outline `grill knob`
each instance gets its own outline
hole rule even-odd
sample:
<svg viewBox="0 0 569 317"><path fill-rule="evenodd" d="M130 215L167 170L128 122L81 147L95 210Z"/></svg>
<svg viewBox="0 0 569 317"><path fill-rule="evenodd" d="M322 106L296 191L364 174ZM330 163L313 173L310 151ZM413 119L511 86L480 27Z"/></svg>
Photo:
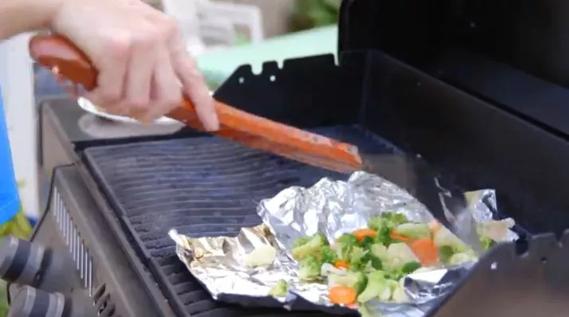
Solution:
<svg viewBox="0 0 569 317"><path fill-rule="evenodd" d="M10 282L21 284L31 285L36 281L44 258L45 250L43 246L34 244L28 241L22 240L10 236L3 239L0 243L0 278Z"/></svg>
<svg viewBox="0 0 569 317"><path fill-rule="evenodd" d="M65 299L63 295L59 293L51 293L39 290L29 286L22 286L17 292L11 303L10 310L7 317L64 317Z"/></svg>

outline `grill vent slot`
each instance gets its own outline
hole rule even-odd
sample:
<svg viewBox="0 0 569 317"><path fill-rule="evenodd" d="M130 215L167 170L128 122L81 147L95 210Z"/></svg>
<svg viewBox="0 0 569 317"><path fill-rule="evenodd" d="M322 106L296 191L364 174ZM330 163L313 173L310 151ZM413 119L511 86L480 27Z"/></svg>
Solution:
<svg viewBox="0 0 569 317"><path fill-rule="evenodd" d="M63 238L77 270L83 283L83 287L89 290L89 296L92 296L93 284L93 262L88 250L85 246L78 230L74 223L72 218L67 209L61 195L56 187L54 187L51 203L52 210L51 214L55 221L62 238Z"/></svg>
<svg viewBox="0 0 569 317"><path fill-rule="evenodd" d="M106 288L106 284L102 283L96 290L93 297L94 303L99 316L108 317L120 317L116 313L116 307L111 298L110 292Z"/></svg>

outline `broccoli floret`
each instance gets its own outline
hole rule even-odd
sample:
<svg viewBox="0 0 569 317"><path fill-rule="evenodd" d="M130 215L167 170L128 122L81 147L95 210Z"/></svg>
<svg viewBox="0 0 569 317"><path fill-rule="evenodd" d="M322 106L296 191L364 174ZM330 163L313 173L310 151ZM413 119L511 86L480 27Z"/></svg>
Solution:
<svg viewBox="0 0 569 317"><path fill-rule="evenodd" d="M288 293L288 283L284 280L279 280L275 286L271 289L269 294L274 297L285 297Z"/></svg>
<svg viewBox="0 0 569 317"><path fill-rule="evenodd" d="M352 252L351 252L349 260L350 266L351 269L356 270L362 269L368 263L364 260L366 260L366 256L368 252L368 251L363 248L357 246L352 248Z"/></svg>
<svg viewBox="0 0 569 317"><path fill-rule="evenodd" d="M453 248L447 245L445 245L438 248L439 257L441 261L441 262L445 263L449 263L448 262L454 253Z"/></svg>
<svg viewBox="0 0 569 317"><path fill-rule="evenodd" d="M392 243L392 240L390 236L391 231L397 226L406 222L407 222L407 218L403 214L388 212L386 212L379 215L371 218L368 222L368 226L372 229L377 231L376 241L385 245L388 245Z"/></svg>
<svg viewBox="0 0 569 317"><path fill-rule="evenodd" d="M338 258L344 260L349 260L353 248L357 246L357 240L355 236L351 234L344 234L339 238L337 239L335 247Z"/></svg>
<svg viewBox="0 0 569 317"><path fill-rule="evenodd" d="M385 212L377 216L371 218L368 222L368 227L377 231L383 227L387 226L392 228L398 225L408 222L406 216L400 213L390 212Z"/></svg>
<svg viewBox="0 0 569 317"><path fill-rule="evenodd" d="M429 228L428 224L422 223L405 223L397 226L394 230L400 235L414 239L430 238L431 232Z"/></svg>
<svg viewBox="0 0 569 317"><path fill-rule="evenodd" d="M359 303L365 303L375 298L379 298L381 300L388 300L391 296L391 291L386 279L384 273L380 271L376 271L368 274L367 279L368 281L366 287L361 294L360 293L357 299Z"/></svg>
<svg viewBox="0 0 569 317"><path fill-rule="evenodd" d="M388 272L388 276L393 279L398 280L411 273L415 271L421 267L421 264L418 262L413 261L405 263L402 267L400 267L392 270Z"/></svg>
<svg viewBox="0 0 569 317"><path fill-rule="evenodd" d="M383 264L382 260L369 251L365 256L363 262L364 263L366 263L364 268L362 269L366 272L370 272L376 270L382 270L383 268Z"/></svg>
<svg viewBox="0 0 569 317"><path fill-rule="evenodd" d="M311 281L318 280L320 277L322 263L317 257L313 256L306 256L299 264L299 269L298 271L300 279L306 281Z"/></svg>
<svg viewBox="0 0 569 317"><path fill-rule="evenodd" d="M355 272L350 271L346 272L342 272L342 274L333 274L328 277L329 287L333 287L339 285L351 287L355 289L357 293L360 293L364 288L366 284L367 279L365 275L361 272Z"/></svg>
<svg viewBox="0 0 569 317"><path fill-rule="evenodd" d="M332 263L332 264L337 260L337 256L334 250L329 246L323 246L321 249L321 250L319 255L322 263Z"/></svg>
<svg viewBox="0 0 569 317"><path fill-rule="evenodd" d="M374 238L367 236L364 239L359 242L359 244L361 247L368 248L375 243L375 242Z"/></svg>
<svg viewBox="0 0 569 317"><path fill-rule="evenodd" d="M480 237L480 240L481 246L483 250L487 250L491 248L491 247L495 245L495 240L494 242L491 238L485 237Z"/></svg>
<svg viewBox="0 0 569 317"><path fill-rule="evenodd" d="M392 286L392 296L391 300L396 303L405 303L409 302L409 299L406 293L405 294L405 289L403 285L403 281L402 279L398 281L400 282L395 282Z"/></svg>
<svg viewBox="0 0 569 317"><path fill-rule="evenodd" d="M293 242L293 248L295 248L305 244L313 237L308 236L304 236L297 239Z"/></svg>
<svg viewBox="0 0 569 317"><path fill-rule="evenodd" d="M298 261L300 261L310 255L318 254L323 246L327 246L328 243L325 237L321 234L317 234L307 240L304 240L302 244L298 243L298 245L292 249L292 254L294 258Z"/></svg>

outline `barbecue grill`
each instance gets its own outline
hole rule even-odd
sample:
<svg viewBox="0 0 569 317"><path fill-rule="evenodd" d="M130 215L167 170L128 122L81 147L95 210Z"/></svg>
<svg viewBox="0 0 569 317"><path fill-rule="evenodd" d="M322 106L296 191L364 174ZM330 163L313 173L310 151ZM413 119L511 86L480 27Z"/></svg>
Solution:
<svg viewBox="0 0 569 317"><path fill-rule="evenodd" d="M418 155L462 189L496 188L500 213L515 218L522 240L497 246L485 255L449 296L435 305L429 316L565 316L569 295L569 235L563 232L569 225L569 170L563 166L569 160L569 94L567 74L569 50L560 40L569 34L569 23L561 14L569 11L569 4L561 1L394 1L359 0L343 2L339 39L339 62L331 56L317 56L285 61L282 66L268 61L260 74L253 74L249 66L242 66L216 91L216 98L254 113L356 144L367 152ZM214 301L176 257L174 243L166 234L172 228L189 235L235 235L241 227L260 223L255 204L291 185L309 186L324 176L339 178L344 176L296 163L185 129L172 133L124 137L122 133L105 137L91 135L77 123L87 116L70 99L54 98L41 103L41 167L53 177L48 205L30 243L8 240L0 257L0 273L9 280L14 316L42 316L63 306L63 316L322 316L317 312L290 312L272 309L246 308Z"/></svg>

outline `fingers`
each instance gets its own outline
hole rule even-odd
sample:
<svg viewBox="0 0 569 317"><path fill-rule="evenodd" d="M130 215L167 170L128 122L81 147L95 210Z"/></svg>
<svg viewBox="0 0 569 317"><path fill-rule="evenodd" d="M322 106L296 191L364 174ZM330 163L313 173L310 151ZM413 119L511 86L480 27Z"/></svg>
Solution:
<svg viewBox="0 0 569 317"><path fill-rule="evenodd" d="M194 104L198 116L207 131L215 131L219 129L219 123L213 99L210 94L202 75L199 71L194 61L185 49L181 40L177 40L173 45L172 60L175 71L182 84L182 90L186 96L188 96Z"/></svg>
<svg viewBox="0 0 569 317"><path fill-rule="evenodd" d="M197 69L195 63L187 52L175 20L154 9L140 1L84 0L80 2L70 1L65 3L61 10L50 24L57 32L66 36L81 48L90 58L98 72L97 88L84 95L95 104L114 114L125 115L147 122L169 112L180 104L184 95L192 100L198 116L207 130L217 130L219 125L212 98L201 74ZM92 25L87 29L84 25Z"/></svg>
<svg viewBox="0 0 569 317"><path fill-rule="evenodd" d="M149 122L156 119L165 113L169 112L181 104L182 100L181 86L173 69L170 59L169 52L165 49L161 49L158 54L157 62L154 68L154 72L152 82L151 100L152 106L143 118L141 118L143 122Z"/></svg>
<svg viewBox="0 0 569 317"><path fill-rule="evenodd" d="M113 35L115 36L108 39L106 46L107 58L101 60L99 68L99 74L97 80L97 88L85 96L94 103L104 107L108 111L116 114L123 115L128 113L126 106L121 101L123 98L123 90L126 74L128 61L130 57L130 41L128 36Z"/></svg>
<svg viewBox="0 0 569 317"><path fill-rule="evenodd" d="M151 34L152 31L148 30L145 34L136 37L132 46L132 53L128 65L122 103L128 110L128 114L132 117L138 119L146 119L152 111L151 106L151 85L154 69L157 59L157 48L155 40L158 36Z"/></svg>

